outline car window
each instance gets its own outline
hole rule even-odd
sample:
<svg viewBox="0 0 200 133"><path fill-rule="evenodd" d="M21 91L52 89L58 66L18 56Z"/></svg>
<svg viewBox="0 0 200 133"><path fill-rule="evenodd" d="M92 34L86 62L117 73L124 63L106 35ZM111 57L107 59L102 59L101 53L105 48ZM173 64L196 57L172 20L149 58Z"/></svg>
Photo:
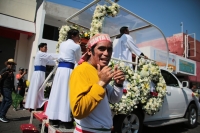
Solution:
<svg viewBox="0 0 200 133"><path fill-rule="evenodd" d="M179 85L177 79L170 73L164 70L161 70L161 73L165 81L167 86L179 87Z"/></svg>

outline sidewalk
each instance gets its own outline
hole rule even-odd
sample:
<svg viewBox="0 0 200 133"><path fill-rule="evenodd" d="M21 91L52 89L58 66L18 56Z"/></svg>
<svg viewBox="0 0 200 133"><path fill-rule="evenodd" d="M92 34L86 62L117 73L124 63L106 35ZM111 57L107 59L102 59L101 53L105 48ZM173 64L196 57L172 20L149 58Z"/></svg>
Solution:
<svg viewBox="0 0 200 133"><path fill-rule="evenodd" d="M14 111L12 105L11 106L8 111L6 117L11 120L9 121L11 122L7 123L0 122L0 133L22 133L22 131L20 129L20 125L23 124L28 124L30 120L30 117L31 113L27 110L20 110ZM40 124L41 124L37 119L33 119L33 123L40 132L39 125ZM2 95L0 98L0 101L2 101Z"/></svg>

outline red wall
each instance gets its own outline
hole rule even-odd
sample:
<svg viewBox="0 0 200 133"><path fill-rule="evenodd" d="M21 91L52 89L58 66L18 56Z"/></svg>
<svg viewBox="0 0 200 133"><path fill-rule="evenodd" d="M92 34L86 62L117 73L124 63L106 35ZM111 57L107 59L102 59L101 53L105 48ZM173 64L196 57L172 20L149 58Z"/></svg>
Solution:
<svg viewBox="0 0 200 133"><path fill-rule="evenodd" d="M169 50L169 52L173 53L177 55L183 56L184 54L185 45L184 47L185 39L185 34L181 33L178 34L176 34L171 37L168 37L167 39ZM198 76L189 76L189 80L195 82L200 82L200 43L197 39L196 42L196 57L187 57L190 59L196 61L196 75ZM193 38L189 36L188 39L188 40L190 43L190 49L193 48L194 48L194 40ZM194 50L190 50L189 53L189 55L193 56L194 54Z"/></svg>
<svg viewBox="0 0 200 133"><path fill-rule="evenodd" d="M171 37L168 37L167 39L169 50L169 52L182 56L184 55L184 51L185 47L184 49L185 37L184 39L185 34L181 33L177 34L176 34ZM188 58L193 60L196 61L200 62L200 41L196 40L196 57L188 57ZM193 38L189 36L188 39L190 43L189 48L190 46L190 49L194 48L194 40ZM193 56L194 54L194 50L190 50L189 52L189 56Z"/></svg>
<svg viewBox="0 0 200 133"><path fill-rule="evenodd" d="M184 51L183 38L183 34L177 34L171 37L168 37L167 40L170 54L171 53L173 53L177 55L182 56L184 55Z"/></svg>

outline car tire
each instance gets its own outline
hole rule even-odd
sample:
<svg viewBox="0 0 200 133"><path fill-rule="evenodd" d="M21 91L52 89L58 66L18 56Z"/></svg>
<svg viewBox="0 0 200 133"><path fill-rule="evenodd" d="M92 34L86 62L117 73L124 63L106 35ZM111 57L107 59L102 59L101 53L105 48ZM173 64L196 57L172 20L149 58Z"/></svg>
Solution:
<svg viewBox="0 0 200 133"><path fill-rule="evenodd" d="M114 130L112 133L141 133L142 131L143 123L143 119L142 115L139 111L135 110L137 111L133 111L131 114L127 115L121 114L115 115L113 120Z"/></svg>
<svg viewBox="0 0 200 133"><path fill-rule="evenodd" d="M187 127L192 128L196 127L197 125L198 118L198 114L196 106L193 104L192 103L189 107L187 112L185 118L189 120L185 123L187 126Z"/></svg>

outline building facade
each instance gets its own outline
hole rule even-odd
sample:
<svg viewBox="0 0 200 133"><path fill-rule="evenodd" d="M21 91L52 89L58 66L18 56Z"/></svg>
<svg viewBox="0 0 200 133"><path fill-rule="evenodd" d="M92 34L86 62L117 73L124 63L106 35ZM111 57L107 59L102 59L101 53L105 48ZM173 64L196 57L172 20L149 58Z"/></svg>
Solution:
<svg viewBox="0 0 200 133"><path fill-rule="evenodd" d="M196 62L196 76L187 76L184 78L190 82L190 87L192 84L196 84L197 87L200 87L200 41L196 40L195 38L195 34L177 33L179 34L175 34L172 36L167 38L168 45L169 49L169 52L185 58L188 59L192 60Z"/></svg>
<svg viewBox="0 0 200 133"><path fill-rule="evenodd" d="M0 45L0 69L5 68L4 62L8 60L9 58L13 58L17 64L16 71L19 67L23 67L28 69L27 79L30 80L32 72L35 70L33 65L35 56L38 50L38 44L43 42L48 44L48 53L56 53L56 46L59 34L59 28L64 24L66 24L65 19L73 14L79 10L74 8L40 0L0 0Z"/></svg>
<svg viewBox="0 0 200 133"><path fill-rule="evenodd" d="M0 51L1 49L0 58L0 66L1 70L4 66L5 68L4 62L10 58L14 58L18 65L17 68L22 67L28 68L29 60L32 47L31 47L34 40L35 30L35 23L34 23L36 8L36 1L34 0L0 0Z"/></svg>

